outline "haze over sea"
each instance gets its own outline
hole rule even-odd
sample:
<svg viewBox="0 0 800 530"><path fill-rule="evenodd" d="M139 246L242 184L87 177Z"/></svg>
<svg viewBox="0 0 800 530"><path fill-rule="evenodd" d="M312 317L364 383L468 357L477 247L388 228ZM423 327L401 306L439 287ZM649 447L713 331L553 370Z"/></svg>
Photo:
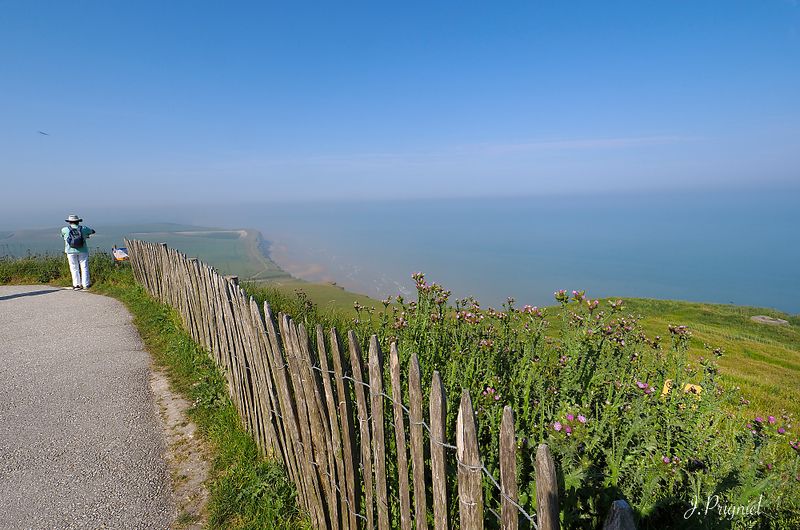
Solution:
<svg viewBox="0 0 800 530"><path fill-rule="evenodd" d="M272 242L271 255L287 271L313 281L334 281L341 286L377 297L413 292L412 272L424 271L429 281L441 283L458 297L474 295L485 305L499 306L510 295L520 304L544 305L553 303L552 292L558 289L586 289L589 296L649 297L772 307L791 313L800 312L800 293L798 229L800 225L800 190L764 191L566 195L531 197L349 202L290 203L196 209L190 214L179 214L180 220L206 224L257 228Z"/></svg>

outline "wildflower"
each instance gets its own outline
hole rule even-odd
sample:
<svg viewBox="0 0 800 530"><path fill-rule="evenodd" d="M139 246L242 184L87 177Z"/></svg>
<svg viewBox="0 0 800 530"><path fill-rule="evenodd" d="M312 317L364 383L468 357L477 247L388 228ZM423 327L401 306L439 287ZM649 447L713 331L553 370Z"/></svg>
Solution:
<svg viewBox="0 0 800 530"><path fill-rule="evenodd" d="M776 420L775 417L770 415L769 417L768 415L768 423L773 424L777 421Z"/></svg>
<svg viewBox="0 0 800 530"><path fill-rule="evenodd" d="M570 426L566 426L565 425L564 430L567 435L567 436L571 436L572 430Z"/></svg>
<svg viewBox="0 0 800 530"><path fill-rule="evenodd" d="M664 456L663 455L662 460L665 464L669 464L671 460L670 459L668 456Z"/></svg>
<svg viewBox="0 0 800 530"><path fill-rule="evenodd" d="M785 430L783 427L781 427L777 429L777 433L782 435L785 434L786 431Z"/></svg>
<svg viewBox="0 0 800 530"><path fill-rule="evenodd" d="M637 381L636 384L639 389L643 389L647 388L648 384L640 381Z"/></svg>
<svg viewBox="0 0 800 530"><path fill-rule="evenodd" d="M574 419L574 415L572 414L568 414L567 413L566 418L569 421L573 421Z"/></svg>
<svg viewBox="0 0 800 530"><path fill-rule="evenodd" d="M555 431L560 432L562 429L562 425L560 422L556 421L555 423L554 421L553 427Z"/></svg>
<svg viewBox="0 0 800 530"><path fill-rule="evenodd" d="M689 336L689 330L687 326L683 325L678 325L678 326L669 324L668 328L669 332L674 335L681 336Z"/></svg>
<svg viewBox="0 0 800 530"><path fill-rule="evenodd" d="M587 420L584 415L579 415L578 414L577 419L581 424L585 424Z"/></svg>
<svg viewBox="0 0 800 530"><path fill-rule="evenodd" d="M768 463L766 466L768 470L772 470L773 466L771 463Z"/></svg>
<svg viewBox="0 0 800 530"><path fill-rule="evenodd" d="M754 418L754 421L758 423L763 423L763 418L759 416L758 416Z"/></svg>

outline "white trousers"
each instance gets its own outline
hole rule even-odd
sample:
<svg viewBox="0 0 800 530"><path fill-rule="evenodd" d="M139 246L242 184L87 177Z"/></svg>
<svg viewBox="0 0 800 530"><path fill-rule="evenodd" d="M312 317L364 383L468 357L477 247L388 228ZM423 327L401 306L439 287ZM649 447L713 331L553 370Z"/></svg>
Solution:
<svg viewBox="0 0 800 530"><path fill-rule="evenodd" d="M80 253L67 253L72 279L72 283L73 287L81 286L84 288L88 288L91 284L89 274L89 264L88 253L84 252Z"/></svg>

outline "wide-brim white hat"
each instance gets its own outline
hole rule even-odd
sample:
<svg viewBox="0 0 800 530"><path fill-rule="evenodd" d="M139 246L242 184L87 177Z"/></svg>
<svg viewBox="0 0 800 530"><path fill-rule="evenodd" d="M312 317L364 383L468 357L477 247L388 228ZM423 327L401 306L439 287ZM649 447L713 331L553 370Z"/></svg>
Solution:
<svg viewBox="0 0 800 530"><path fill-rule="evenodd" d="M74 214L70 214L65 221L69 223L78 223L84 221L76 215Z"/></svg>

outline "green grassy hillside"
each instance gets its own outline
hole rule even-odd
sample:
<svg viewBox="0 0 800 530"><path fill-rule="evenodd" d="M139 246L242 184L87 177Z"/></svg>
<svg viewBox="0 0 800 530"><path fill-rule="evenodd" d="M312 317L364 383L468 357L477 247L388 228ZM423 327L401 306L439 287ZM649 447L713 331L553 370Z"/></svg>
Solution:
<svg viewBox="0 0 800 530"><path fill-rule="evenodd" d="M800 401L796 398L800 392L800 315L792 316L770 309L717 304L710 304L648 299L626 299L627 311L640 314L643 318L641 322L648 334L666 336L670 325L687 325L692 332L689 353L695 358L704 357L715 357L714 348L722 348L722 354L718 361L721 372L729 383L740 386L750 403L747 408L755 414L776 415L783 409L792 413L796 418L800 416ZM755 322L750 318L757 315L764 315L787 320L787 325L771 325Z"/></svg>

